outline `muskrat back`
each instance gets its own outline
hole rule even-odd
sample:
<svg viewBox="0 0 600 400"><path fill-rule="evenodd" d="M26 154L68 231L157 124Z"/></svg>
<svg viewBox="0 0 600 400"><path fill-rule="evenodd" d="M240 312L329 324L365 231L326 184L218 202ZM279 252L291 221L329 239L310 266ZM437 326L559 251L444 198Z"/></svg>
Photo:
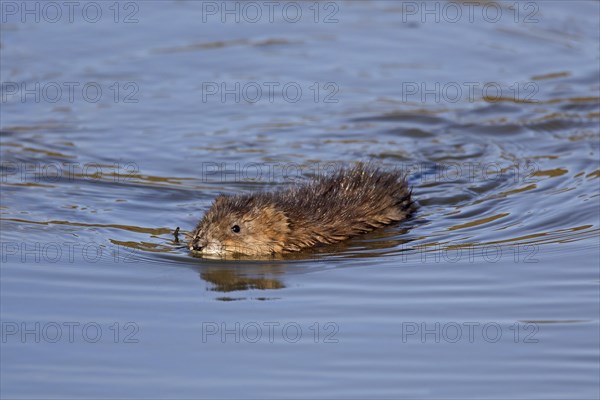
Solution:
<svg viewBox="0 0 600 400"><path fill-rule="evenodd" d="M367 165L359 164L354 167L342 169L330 176L318 178L312 182L270 192L229 196L219 195L193 232L188 249L206 254L222 256L229 253L237 253L256 256L299 251L320 244L332 244L386 225L406 219L415 209L405 175L399 171L386 171Z"/></svg>

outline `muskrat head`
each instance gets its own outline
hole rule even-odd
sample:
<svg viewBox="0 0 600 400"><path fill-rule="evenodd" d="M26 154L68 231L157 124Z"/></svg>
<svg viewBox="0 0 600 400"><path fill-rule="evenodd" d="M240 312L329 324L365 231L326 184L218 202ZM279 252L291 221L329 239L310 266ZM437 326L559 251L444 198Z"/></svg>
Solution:
<svg viewBox="0 0 600 400"><path fill-rule="evenodd" d="M290 229L286 215L281 211L276 209L273 204L269 204L252 197L220 195L207 212L194 231L188 247L192 251L196 251L206 254L222 256L235 253L247 255L266 255L281 252Z"/></svg>

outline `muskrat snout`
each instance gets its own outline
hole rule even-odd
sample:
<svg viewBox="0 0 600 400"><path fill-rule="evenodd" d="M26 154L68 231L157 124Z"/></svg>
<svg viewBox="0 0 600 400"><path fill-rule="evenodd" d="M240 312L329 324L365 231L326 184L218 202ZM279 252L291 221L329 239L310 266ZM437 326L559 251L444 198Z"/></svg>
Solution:
<svg viewBox="0 0 600 400"><path fill-rule="evenodd" d="M201 236L196 233L194 236L193 235L190 241L189 240L188 249L191 251L197 251L199 252L206 248L206 245L205 240L203 240Z"/></svg>

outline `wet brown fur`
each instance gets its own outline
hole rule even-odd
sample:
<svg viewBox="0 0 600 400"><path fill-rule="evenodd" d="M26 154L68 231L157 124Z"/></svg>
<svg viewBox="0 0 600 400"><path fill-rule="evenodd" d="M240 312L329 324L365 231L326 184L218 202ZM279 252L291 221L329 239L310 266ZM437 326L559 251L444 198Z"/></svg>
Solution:
<svg viewBox="0 0 600 400"><path fill-rule="evenodd" d="M319 178L313 182L271 192L229 196L221 195L216 198L213 204L194 230L189 246L190 250L195 250L210 254L240 253L247 255L264 255L299 251L320 244L331 244L407 218L415 208L404 174L398 171L384 171L368 165L359 164L352 168L340 170L331 176ZM232 231L234 224L240 227L239 234Z"/></svg>

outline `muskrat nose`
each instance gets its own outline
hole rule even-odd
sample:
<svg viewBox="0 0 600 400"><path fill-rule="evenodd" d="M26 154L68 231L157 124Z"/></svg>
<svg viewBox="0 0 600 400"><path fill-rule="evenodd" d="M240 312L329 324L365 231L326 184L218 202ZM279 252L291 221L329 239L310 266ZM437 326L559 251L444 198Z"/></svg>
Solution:
<svg viewBox="0 0 600 400"><path fill-rule="evenodd" d="M196 243L191 245L190 245L189 249L191 250L200 251L202 250L202 246L200 244Z"/></svg>

